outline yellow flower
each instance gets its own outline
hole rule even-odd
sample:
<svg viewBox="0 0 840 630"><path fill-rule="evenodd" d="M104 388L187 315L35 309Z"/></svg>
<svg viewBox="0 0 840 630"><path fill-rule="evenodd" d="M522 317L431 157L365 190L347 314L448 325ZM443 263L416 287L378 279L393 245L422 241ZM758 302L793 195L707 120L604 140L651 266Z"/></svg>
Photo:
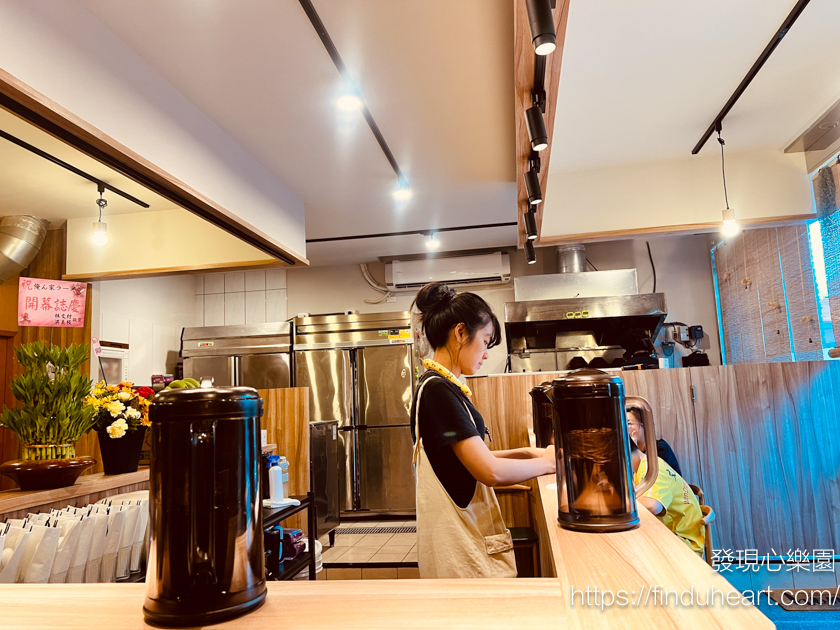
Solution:
<svg viewBox="0 0 840 630"><path fill-rule="evenodd" d="M118 420L108 426L106 430L109 436L113 439L122 437L126 433L127 425L124 420Z"/></svg>
<svg viewBox="0 0 840 630"><path fill-rule="evenodd" d="M130 400L132 396L131 392L129 392L123 391L118 394L117 398L122 402L126 402Z"/></svg>
<svg viewBox="0 0 840 630"><path fill-rule="evenodd" d="M113 401L103 405L106 410L110 413L112 417L116 418L125 410L125 406L121 402L117 401Z"/></svg>

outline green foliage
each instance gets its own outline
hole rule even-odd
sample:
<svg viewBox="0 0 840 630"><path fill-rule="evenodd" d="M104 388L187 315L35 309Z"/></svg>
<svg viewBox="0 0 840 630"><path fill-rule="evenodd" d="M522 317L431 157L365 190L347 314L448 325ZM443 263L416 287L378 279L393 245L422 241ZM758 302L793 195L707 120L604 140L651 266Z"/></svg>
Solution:
<svg viewBox="0 0 840 630"><path fill-rule="evenodd" d="M11 381L11 391L22 406L13 410L5 406L1 417L2 426L11 430L24 445L52 444L56 445L73 444L95 424L94 409L83 402L91 389L92 381L82 374L78 367L88 359L88 345L72 345L68 348L50 347L40 341L15 348L15 356L26 372Z"/></svg>

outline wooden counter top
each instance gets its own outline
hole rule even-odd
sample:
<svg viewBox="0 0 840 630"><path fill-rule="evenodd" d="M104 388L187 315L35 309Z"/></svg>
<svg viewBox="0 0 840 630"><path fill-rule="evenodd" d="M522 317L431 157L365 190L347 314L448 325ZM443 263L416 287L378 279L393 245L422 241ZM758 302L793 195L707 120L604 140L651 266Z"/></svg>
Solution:
<svg viewBox="0 0 840 630"><path fill-rule="evenodd" d="M666 628L771 629L775 626L751 605L721 605L720 598L736 592L723 577L717 574L642 507L640 528L616 534L577 533L563 530L556 524L557 494L546 486L554 481L552 476L538 479L536 522L557 578L497 580L388 580L289 582L270 582L267 602L253 614L213 627L251 630L275 628L364 630L392 628L507 630L514 628ZM95 627L146 628L141 611L145 590L142 584L52 585L0 584L0 624L3 629L87 629ZM705 602L709 589L717 591L716 606L674 605L673 595L668 607L652 600L637 606L633 593L656 586L662 590L682 592L693 588ZM571 589L585 592L587 588L626 590L631 603L602 610L598 604L582 605L581 594L572 600Z"/></svg>
<svg viewBox="0 0 840 630"><path fill-rule="evenodd" d="M61 503L61 507L79 502L83 497L87 503L87 498L93 496L101 498L109 493L114 494L118 490L129 486L133 491L135 485L147 483L149 479L149 468L143 468L135 472L117 475L106 475L102 473L81 476L73 486L51 490L31 491L23 491L19 489L0 491L0 516L6 515L25 510L38 511L33 509L44 506Z"/></svg>
<svg viewBox="0 0 840 630"><path fill-rule="evenodd" d="M607 534L575 532L561 528L557 522L558 501L555 487L547 487L556 480L553 475L538 478L536 521L541 543L550 542L546 550L555 574L562 586L566 614L571 627L612 629L617 628L677 627L682 628L748 628L758 630L776 626L752 605L720 605L721 598L730 594L734 602L737 590L692 551L640 504L638 510L641 522L639 527L629 531ZM571 603L571 589L586 591L587 586L610 591L615 594L623 590L631 602L640 601L643 605L612 606L600 614L598 609L580 606L581 594ZM693 588L695 601L708 602L708 593L714 589L717 606L673 606L675 595L670 596L670 606L663 606L661 594L658 601L651 589L659 586L658 592L675 590L678 594Z"/></svg>

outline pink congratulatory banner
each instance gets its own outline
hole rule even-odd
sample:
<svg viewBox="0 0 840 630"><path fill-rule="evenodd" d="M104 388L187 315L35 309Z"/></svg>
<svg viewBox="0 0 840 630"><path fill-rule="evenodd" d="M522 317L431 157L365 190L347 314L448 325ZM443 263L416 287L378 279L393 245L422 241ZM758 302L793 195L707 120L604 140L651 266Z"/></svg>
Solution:
<svg viewBox="0 0 840 630"><path fill-rule="evenodd" d="M20 326L64 327L83 327L84 323L87 284L74 282L21 277L19 281L18 322Z"/></svg>

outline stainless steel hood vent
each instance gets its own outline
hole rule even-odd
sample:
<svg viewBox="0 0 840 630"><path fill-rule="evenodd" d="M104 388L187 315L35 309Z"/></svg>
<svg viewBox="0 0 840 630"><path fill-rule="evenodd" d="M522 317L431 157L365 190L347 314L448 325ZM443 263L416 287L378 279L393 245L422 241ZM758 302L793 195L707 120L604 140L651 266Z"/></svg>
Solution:
<svg viewBox="0 0 840 630"><path fill-rule="evenodd" d="M588 361L600 357L609 362L623 355L625 339L630 331L642 331L652 339L656 337L667 315L665 294L651 294L589 297L505 303L505 329L512 371L545 371L566 369L570 358L578 356Z"/></svg>

